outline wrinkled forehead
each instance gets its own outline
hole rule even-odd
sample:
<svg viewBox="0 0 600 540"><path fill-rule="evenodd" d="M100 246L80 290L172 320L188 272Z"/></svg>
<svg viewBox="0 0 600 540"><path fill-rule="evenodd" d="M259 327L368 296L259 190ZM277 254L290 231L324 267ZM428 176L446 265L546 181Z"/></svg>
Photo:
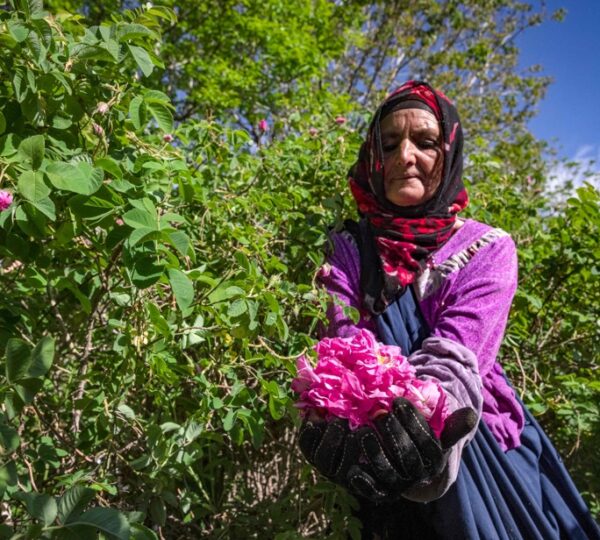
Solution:
<svg viewBox="0 0 600 540"><path fill-rule="evenodd" d="M408 129L411 131L426 131L432 133L437 136L440 132L440 126L438 120L432 112L422 109L408 108L410 109L401 109L390 112L386 117L380 120L381 135L402 131Z"/></svg>
<svg viewBox="0 0 600 540"><path fill-rule="evenodd" d="M379 115L380 122L387 116L392 113L400 110L415 109L427 111L437 119L439 118L428 104L421 100L409 97L404 99L392 99L383 105L380 116Z"/></svg>

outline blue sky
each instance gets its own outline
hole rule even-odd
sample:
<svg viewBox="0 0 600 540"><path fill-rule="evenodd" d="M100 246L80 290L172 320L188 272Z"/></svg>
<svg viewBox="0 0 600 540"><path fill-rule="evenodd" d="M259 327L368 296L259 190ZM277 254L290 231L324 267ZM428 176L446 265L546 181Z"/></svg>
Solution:
<svg viewBox="0 0 600 540"><path fill-rule="evenodd" d="M552 77L554 81L540 105L537 117L531 121L530 128L537 137L555 140L561 156L578 160L596 159L595 169L600 171L600 0L549 0L545 3L551 12L563 6L568 12L562 23L551 21L526 31L515 41L521 50L521 65L541 64L544 68L543 73Z"/></svg>

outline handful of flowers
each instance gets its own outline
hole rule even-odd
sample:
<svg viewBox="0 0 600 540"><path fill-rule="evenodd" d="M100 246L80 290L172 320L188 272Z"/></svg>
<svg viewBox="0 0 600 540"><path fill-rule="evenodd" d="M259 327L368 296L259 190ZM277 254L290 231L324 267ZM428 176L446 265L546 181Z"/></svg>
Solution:
<svg viewBox="0 0 600 540"><path fill-rule="evenodd" d="M380 344L369 330L362 329L350 338L324 338L314 347L317 354L317 364L314 369L306 355L297 359L297 376L292 383L292 390L300 395L296 406L301 409L315 409L328 418L339 417L348 419L351 430L363 425L372 425L372 420L380 414L390 412L394 398L403 397L409 400L425 418L438 438L443 430L445 420L448 415L445 393L437 382L417 379L414 368L401 353L400 347Z"/></svg>

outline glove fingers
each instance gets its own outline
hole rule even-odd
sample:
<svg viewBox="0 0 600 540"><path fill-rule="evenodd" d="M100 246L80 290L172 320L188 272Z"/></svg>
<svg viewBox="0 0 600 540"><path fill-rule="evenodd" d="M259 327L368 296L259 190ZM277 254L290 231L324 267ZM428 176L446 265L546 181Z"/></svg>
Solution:
<svg viewBox="0 0 600 540"><path fill-rule="evenodd" d="M390 413L379 417L374 422L375 426L379 434L381 442L386 454L394 466L404 478L421 478L424 474L424 463L409 433L394 414Z"/></svg>
<svg viewBox="0 0 600 540"><path fill-rule="evenodd" d="M438 473L443 465L443 455L440 442L435 436L424 418L409 401L403 398L397 398L394 402L393 410L394 414L410 436L420 455L427 475L434 475Z"/></svg>
<svg viewBox="0 0 600 540"><path fill-rule="evenodd" d="M355 434L351 432L347 434L341 455L336 463L337 465L332 473L334 481L343 484L345 484L349 469L354 465L359 462L360 454L360 448L359 441Z"/></svg>
<svg viewBox="0 0 600 540"><path fill-rule="evenodd" d="M336 419L327 423L322 437L314 452L314 466L323 474L328 477L333 477L340 460L346 443L346 439L349 433L348 420Z"/></svg>
<svg viewBox="0 0 600 540"><path fill-rule="evenodd" d="M309 463L313 465L315 464L314 457L316 449L322 438L325 431L326 425L326 421L315 421L305 420L300 428L298 444L301 451Z"/></svg>
<svg viewBox="0 0 600 540"><path fill-rule="evenodd" d="M443 430L440 436L441 445L443 449L447 449L457 443L460 439L466 435L476 426L478 421L477 414L471 407L465 407L454 412L446 419Z"/></svg>
<svg viewBox="0 0 600 540"><path fill-rule="evenodd" d="M357 465L353 465L350 469L347 475L347 483L350 489L353 493L370 501L375 503L383 501L389 497L389 493L378 486L374 478L363 469Z"/></svg>
<svg viewBox="0 0 600 540"><path fill-rule="evenodd" d="M370 465L370 472L379 485L385 486L386 489L391 489L396 492L401 491L410 483L402 471L395 469L386 454L376 433L372 428L365 427L358 430L355 435L360 442L362 453L367 459Z"/></svg>

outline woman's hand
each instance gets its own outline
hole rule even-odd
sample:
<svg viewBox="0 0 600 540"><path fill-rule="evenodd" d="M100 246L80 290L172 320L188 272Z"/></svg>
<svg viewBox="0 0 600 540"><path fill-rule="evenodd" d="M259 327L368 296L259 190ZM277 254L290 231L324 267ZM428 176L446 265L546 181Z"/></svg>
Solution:
<svg viewBox="0 0 600 540"><path fill-rule="evenodd" d="M472 409L467 407L456 411L447 418L439 440L435 435L420 412L405 398L396 398L391 412L383 415L374 420L375 429L368 427L359 428L355 434L368 464L352 466L347 473L349 487L355 493L374 502L397 498L403 492L417 484L434 478L442 472L446 464L446 451L472 430L477 422L477 413Z"/></svg>
<svg viewBox="0 0 600 540"><path fill-rule="evenodd" d="M315 416L305 419L299 434L299 446L308 461L322 474L331 480L345 487L354 494L374 502L380 502L397 498L410 487L433 478L443 470L446 462L446 451L474 428L477 422L477 416L474 410L467 407L454 412L446 421L444 429L439 439L432 432L425 419L407 399L397 398L394 402L393 411L374 420L375 428L365 427L351 431L346 420L338 419L328 422Z"/></svg>
<svg viewBox="0 0 600 540"><path fill-rule="evenodd" d="M299 435L299 446L306 459L323 475L332 481L349 488L347 480L348 472L352 466L358 464L360 456L360 449L358 440L350 429L347 420L338 418L328 422L314 414L309 414L302 424Z"/></svg>

